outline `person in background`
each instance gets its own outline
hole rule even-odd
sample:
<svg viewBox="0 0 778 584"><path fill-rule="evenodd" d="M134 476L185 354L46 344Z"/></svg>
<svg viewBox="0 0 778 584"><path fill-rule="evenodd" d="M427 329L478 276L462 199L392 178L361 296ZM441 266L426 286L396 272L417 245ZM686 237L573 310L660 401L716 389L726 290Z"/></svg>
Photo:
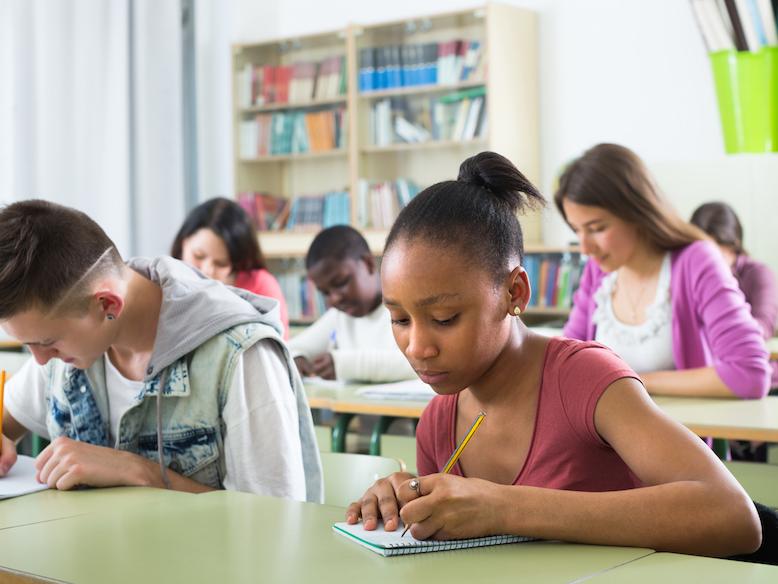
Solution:
<svg viewBox="0 0 778 584"><path fill-rule="evenodd" d="M213 198L195 207L188 215L175 238L171 250L171 256L197 268L207 276L223 283L247 290L255 294L275 299L279 304L280 316L284 329L284 340L289 338L289 323L287 305L278 281L268 270L258 242L256 229L247 213L234 201L224 198Z"/></svg>
<svg viewBox="0 0 778 584"><path fill-rule="evenodd" d="M761 328L765 339L769 339L774 335L778 324L778 284L775 276L768 266L750 257L743 246L743 230L737 215L729 205L721 202L712 202L701 205L693 213L690 221L711 236L718 245L719 249L727 264L731 269L751 308L751 312ZM778 386L778 379L774 376L774 387Z"/></svg>
<svg viewBox="0 0 778 584"><path fill-rule="evenodd" d="M582 252L589 256L564 333L569 338L599 341L617 352L640 376L651 394L723 397L762 398L769 390L770 368L763 336L735 280L715 246L700 229L680 219L661 194L640 158L626 147L604 143L591 148L565 169L554 198L560 213L579 238Z"/></svg>
<svg viewBox="0 0 778 584"><path fill-rule="evenodd" d="M730 206L722 202L712 202L701 205L693 213L690 221L711 236L716 243L751 308L751 313L759 324L766 340L774 336L778 320L778 284L775 276L768 266L751 258L743 246L743 230L737 214ZM733 459L765 461L767 457L766 444L761 442L729 441ZM771 361L772 373L771 388L778 388L778 361Z"/></svg>
<svg viewBox="0 0 778 584"><path fill-rule="evenodd" d="M393 340L389 313L383 305L378 267L365 239L357 230L345 225L339 225L322 230L314 239L308 251L305 262L308 275L325 298L329 309L313 324L289 341L289 347L302 376L317 376L327 379L386 382L417 378Z"/></svg>

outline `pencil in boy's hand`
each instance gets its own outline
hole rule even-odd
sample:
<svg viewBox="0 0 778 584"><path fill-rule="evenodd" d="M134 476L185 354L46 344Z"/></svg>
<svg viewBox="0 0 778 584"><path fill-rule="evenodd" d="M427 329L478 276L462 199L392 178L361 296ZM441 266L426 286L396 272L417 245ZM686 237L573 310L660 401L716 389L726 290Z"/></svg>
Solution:
<svg viewBox="0 0 778 584"><path fill-rule="evenodd" d="M453 467L457 462L463 451L483 421L486 414L482 411L480 411L467 433L450 457L444 466L441 473L448 474ZM413 479L410 484L410 487L420 495L420 483L418 479ZM412 524L408 524L401 535L402 538L410 528Z"/></svg>

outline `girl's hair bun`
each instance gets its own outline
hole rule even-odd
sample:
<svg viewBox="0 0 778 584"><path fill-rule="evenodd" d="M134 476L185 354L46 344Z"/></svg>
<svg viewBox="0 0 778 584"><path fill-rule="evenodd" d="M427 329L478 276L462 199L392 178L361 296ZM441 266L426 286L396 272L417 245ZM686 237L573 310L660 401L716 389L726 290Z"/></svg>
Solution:
<svg viewBox="0 0 778 584"><path fill-rule="evenodd" d="M509 207L512 212L523 211L528 207L533 209L545 205L545 199L531 182L505 157L497 153L489 151L484 151L465 160L460 167L457 181L463 183L470 184L490 193L493 197Z"/></svg>

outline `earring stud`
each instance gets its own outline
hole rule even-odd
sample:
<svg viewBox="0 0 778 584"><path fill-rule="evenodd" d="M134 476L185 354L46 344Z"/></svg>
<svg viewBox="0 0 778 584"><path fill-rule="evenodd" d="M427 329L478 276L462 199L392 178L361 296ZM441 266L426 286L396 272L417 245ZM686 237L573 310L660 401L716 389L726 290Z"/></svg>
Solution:
<svg viewBox="0 0 778 584"><path fill-rule="evenodd" d="M111 321L115 319L115 316L111 314L109 314L106 316L107 320L111 320Z"/></svg>
<svg viewBox="0 0 778 584"><path fill-rule="evenodd" d="M513 312L515 316L519 316L521 313L522 312L520 307L517 304L514 308Z"/></svg>

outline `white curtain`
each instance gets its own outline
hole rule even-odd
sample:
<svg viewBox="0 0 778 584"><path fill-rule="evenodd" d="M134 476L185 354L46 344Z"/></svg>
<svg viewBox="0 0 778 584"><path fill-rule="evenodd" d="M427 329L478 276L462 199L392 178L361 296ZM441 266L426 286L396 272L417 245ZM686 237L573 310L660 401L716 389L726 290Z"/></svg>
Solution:
<svg viewBox="0 0 778 584"><path fill-rule="evenodd" d="M140 0L3 0L0 4L0 203L36 197L81 209L97 221L115 241L124 256L164 254L184 215L181 144L181 70L179 2ZM132 39L134 71L131 76L130 35Z"/></svg>

